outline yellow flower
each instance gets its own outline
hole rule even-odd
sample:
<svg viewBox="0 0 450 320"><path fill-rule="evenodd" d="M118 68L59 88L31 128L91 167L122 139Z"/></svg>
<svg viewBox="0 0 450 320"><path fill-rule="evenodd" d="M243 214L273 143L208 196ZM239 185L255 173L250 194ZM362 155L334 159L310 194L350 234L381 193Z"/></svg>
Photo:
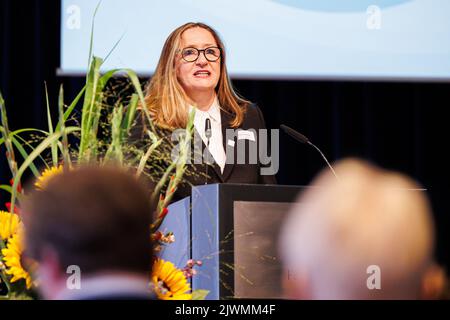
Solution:
<svg viewBox="0 0 450 320"><path fill-rule="evenodd" d="M2 249L2 252L4 263L7 268L5 273L12 276L11 283L19 280L24 279L25 280L27 289L30 289L32 285L32 280L30 274L23 268L21 259L24 248L23 247L23 229L19 228L18 232L13 235L8 241L6 249Z"/></svg>
<svg viewBox="0 0 450 320"><path fill-rule="evenodd" d="M8 212L2 211L0 211L0 240L6 240L16 233L19 223L19 218L16 214L12 214Z"/></svg>
<svg viewBox="0 0 450 320"><path fill-rule="evenodd" d="M35 187L40 190L43 190L46 186L50 180L50 179L59 174L63 172L63 167L64 166L60 165L57 167L52 167L49 169L45 169L41 175L37 180L35 183Z"/></svg>
<svg viewBox="0 0 450 320"><path fill-rule="evenodd" d="M162 259L157 259L153 266L152 273L152 282L155 288L155 291L159 299L166 300L192 300L192 293L185 293L190 291L190 285L187 280L182 271L176 268L171 262L165 261Z"/></svg>

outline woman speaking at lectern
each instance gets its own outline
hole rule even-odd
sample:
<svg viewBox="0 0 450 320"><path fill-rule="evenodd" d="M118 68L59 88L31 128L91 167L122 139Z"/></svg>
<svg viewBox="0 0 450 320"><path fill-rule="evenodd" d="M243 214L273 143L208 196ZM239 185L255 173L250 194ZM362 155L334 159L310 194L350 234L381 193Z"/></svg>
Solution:
<svg viewBox="0 0 450 320"><path fill-rule="evenodd" d="M185 128L190 110L196 107L194 126L213 158L213 164L206 168L207 164L194 164L188 165L198 172L208 172L207 176L203 175L188 175L186 179L193 185L218 183L276 184L274 174L267 175L261 174L262 165L258 155L256 163L249 163L248 156L244 164L234 162L230 157L236 157L235 145L245 139L245 148L247 152L251 143L257 143L259 129L265 129L265 123L260 109L255 105L237 95L233 88L227 72L225 48L216 31L202 23L186 23L173 31L166 40L155 72L148 84L145 93L145 102L154 124L158 127L171 130L179 128ZM226 129L240 130L242 134L237 133L233 139L226 138ZM254 129L257 134L252 134L248 129Z"/></svg>

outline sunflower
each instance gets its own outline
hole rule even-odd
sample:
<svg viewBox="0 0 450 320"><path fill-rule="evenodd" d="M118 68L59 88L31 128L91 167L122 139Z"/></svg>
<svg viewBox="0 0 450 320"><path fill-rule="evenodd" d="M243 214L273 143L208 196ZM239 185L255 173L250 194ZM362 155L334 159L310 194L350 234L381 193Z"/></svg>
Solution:
<svg viewBox="0 0 450 320"><path fill-rule="evenodd" d="M23 247L23 232L22 228L19 228L18 232L13 235L8 241L6 249L2 249L2 252L4 263L7 268L5 273L12 276L11 282L14 282L23 279L25 280L27 289L30 289L32 285L32 280L30 274L23 268L21 259L24 248Z"/></svg>
<svg viewBox="0 0 450 320"><path fill-rule="evenodd" d="M176 268L171 262L165 261L162 259L157 259L153 265L152 274L152 283L155 289L155 291L159 299L164 300L192 300L192 294L186 292L190 291L190 285L187 280L182 271Z"/></svg>
<svg viewBox="0 0 450 320"><path fill-rule="evenodd" d="M43 171L40 177L38 177L36 182L35 183L35 187L39 190L43 190L51 179L52 178L57 175L63 172L63 165L60 165L56 167L52 167Z"/></svg>
<svg viewBox="0 0 450 320"><path fill-rule="evenodd" d="M19 218L17 214L12 214L8 212L2 211L0 211L0 240L6 240L16 233L19 223Z"/></svg>

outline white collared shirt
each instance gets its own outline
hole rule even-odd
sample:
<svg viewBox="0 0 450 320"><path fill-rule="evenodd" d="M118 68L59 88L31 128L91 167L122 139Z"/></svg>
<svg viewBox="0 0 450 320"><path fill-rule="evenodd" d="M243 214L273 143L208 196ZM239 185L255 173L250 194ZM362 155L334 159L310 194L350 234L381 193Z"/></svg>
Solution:
<svg viewBox="0 0 450 320"><path fill-rule="evenodd" d="M212 135L210 139L208 148L213 158L220 168L222 173L224 169L226 160L226 155L223 144L222 135L221 116L219 103L217 97L214 100L214 101L208 110L204 111L197 109L195 114L194 121L194 126L197 131L200 135L206 146L207 144L207 139L205 133L205 122L208 117L211 122L211 131ZM189 112L192 110L193 106L189 106Z"/></svg>

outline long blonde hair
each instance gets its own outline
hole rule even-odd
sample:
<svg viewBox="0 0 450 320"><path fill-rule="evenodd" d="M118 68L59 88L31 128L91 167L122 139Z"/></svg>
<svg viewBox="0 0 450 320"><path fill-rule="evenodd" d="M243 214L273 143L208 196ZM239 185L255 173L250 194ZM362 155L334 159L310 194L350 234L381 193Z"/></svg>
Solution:
<svg viewBox="0 0 450 320"><path fill-rule="evenodd" d="M225 50L223 43L215 30L203 23L196 23L190 22L179 27L170 34L165 43L155 72L145 90L145 98L146 106L150 112L154 122L161 127L170 128L185 128L188 116L188 103L189 99L177 78L175 63L175 59L180 45L182 33L188 29L198 27L208 30L213 36L222 52L219 80L215 90L221 107L224 111L231 113L234 117L230 124L233 127L237 127L242 123L246 109L250 102L242 98L235 92L233 88L227 72Z"/></svg>

